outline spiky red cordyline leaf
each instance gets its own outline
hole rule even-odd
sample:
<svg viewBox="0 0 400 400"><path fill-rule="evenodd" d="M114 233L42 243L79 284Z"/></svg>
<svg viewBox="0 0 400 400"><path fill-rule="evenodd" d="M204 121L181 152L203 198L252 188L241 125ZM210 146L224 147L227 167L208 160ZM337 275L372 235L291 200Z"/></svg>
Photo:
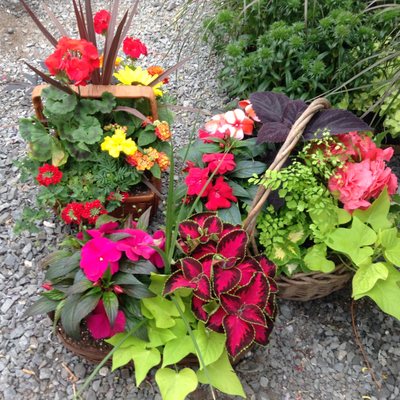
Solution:
<svg viewBox="0 0 400 400"><path fill-rule="evenodd" d="M266 275L271 277L275 277L276 273L276 265L274 264L269 260L267 258L265 255L259 255L254 258L259 262L260 266Z"/></svg>
<svg viewBox="0 0 400 400"><path fill-rule="evenodd" d="M89 41L93 43L96 48L97 48L96 34L95 35L93 14L91 4L91 0L85 0L86 21L87 31ZM100 74L99 69L95 69L93 72L92 77L91 79L93 84L100 84L101 80L100 79Z"/></svg>
<svg viewBox="0 0 400 400"><path fill-rule="evenodd" d="M213 314L212 313L208 319L207 326L210 329L216 332L220 333L224 332L223 325L223 318L227 315L223 308L222 307L218 307L218 308Z"/></svg>
<svg viewBox="0 0 400 400"><path fill-rule="evenodd" d="M125 38L132 23L133 18L137 13L138 8L139 0L135 0L137 1L133 4L130 15L128 17L127 22L122 32L121 39Z"/></svg>
<svg viewBox="0 0 400 400"><path fill-rule="evenodd" d="M32 19L37 26L43 34L49 41L55 48L57 45L57 41L54 37L44 26L40 21L36 15L24 0L20 0L21 3Z"/></svg>
<svg viewBox="0 0 400 400"><path fill-rule="evenodd" d="M75 0L72 0L76 19L80 38L88 41L88 36L85 24L84 15L83 17L82 7L79 0L79 7Z"/></svg>
<svg viewBox="0 0 400 400"><path fill-rule="evenodd" d="M230 232L224 236L222 238L218 243L217 248L217 252L226 258L243 258L246 253L246 249L248 241L248 236L244 230L239 229Z"/></svg>
<svg viewBox="0 0 400 400"><path fill-rule="evenodd" d="M239 269L235 267L229 268L224 268L224 262L220 261L213 265L213 286L215 294L219 296L224 293L226 293L234 289L239 283L241 279L241 273Z"/></svg>
<svg viewBox="0 0 400 400"><path fill-rule="evenodd" d="M178 230L180 237L184 240L193 239L191 240L199 238L201 234L201 230L200 226L197 222L190 220L183 220L179 225Z"/></svg>
<svg viewBox="0 0 400 400"><path fill-rule="evenodd" d="M244 286L247 285L255 274L256 273L261 271L261 268L258 262L252 257L245 257L242 261L238 262L236 266L241 271L242 275L241 281L240 282L240 286Z"/></svg>
<svg viewBox="0 0 400 400"><path fill-rule="evenodd" d="M192 299L192 310L197 319L198 319L204 322L207 322L208 318L208 314L207 313L202 307L208 303L193 295Z"/></svg>
<svg viewBox="0 0 400 400"><path fill-rule="evenodd" d="M163 296L165 296L180 288L189 288L193 289L196 288L196 284L192 283L186 279L181 271L177 271L175 272L169 276L165 283L163 291Z"/></svg>
<svg viewBox="0 0 400 400"><path fill-rule="evenodd" d="M59 21L56 17L55 15L49 8L46 4L47 3L43 3L43 7L47 15L48 15L52 22L54 26L56 26L61 36L68 37L70 36L64 27Z"/></svg>
<svg viewBox="0 0 400 400"><path fill-rule="evenodd" d="M238 356L249 347L253 342L255 338L255 331L254 327L250 324L244 321L235 315L226 315L223 320L223 326L227 337L226 346L229 355L234 359Z"/></svg>
<svg viewBox="0 0 400 400"><path fill-rule="evenodd" d="M207 235L213 235L211 234L219 235L221 234L223 225L221 219L216 216L209 216L204 222L203 226L203 230L206 231Z"/></svg>
<svg viewBox="0 0 400 400"><path fill-rule="evenodd" d="M153 87L158 83L162 81L170 75L179 68L191 58L189 57L188 57L183 60L179 62L172 67L166 70L153 81L148 85L152 87Z"/></svg>
<svg viewBox="0 0 400 400"><path fill-rule="evenodd" d="M270 293L269 284L267 279L261 272L257 272L252 278L246 286L241 287L236 290L234 294L240 298L242 304L247 304L256 305L262 309L264 309L267 303Z"/></svg>
<svg viewBox="0 0 400 400"><path fill-rule="evenodd" d="M140 111L132 107L122 106L118 106L112 111L121 111L126 112L135 116L136 117L149 124L152 124L151 120L147 117L143 115Z"/></svg>

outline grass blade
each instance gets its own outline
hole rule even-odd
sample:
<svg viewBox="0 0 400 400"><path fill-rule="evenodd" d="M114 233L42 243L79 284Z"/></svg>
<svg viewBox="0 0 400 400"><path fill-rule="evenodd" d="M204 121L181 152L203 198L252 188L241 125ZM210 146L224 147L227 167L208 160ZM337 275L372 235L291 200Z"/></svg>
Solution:
<svg viewBox="0 0 400 400"><path fill-rule="evenodd" d="M150 83L149 86L153 87L155 85L160 82L171 74L179 68L184 64L191 58L189 57L187 57L176 64L172 67L163 72L163 73Z"/></svg>
<svg viewBox="0 0 400 400"><path fill-rule="evenodd" d="M23 6L32 19L43 34L49 41L55 48L57 45L57 41L54 37L44 26L40 21L36 15L24 0L20 0L20 2Z"/></svg>

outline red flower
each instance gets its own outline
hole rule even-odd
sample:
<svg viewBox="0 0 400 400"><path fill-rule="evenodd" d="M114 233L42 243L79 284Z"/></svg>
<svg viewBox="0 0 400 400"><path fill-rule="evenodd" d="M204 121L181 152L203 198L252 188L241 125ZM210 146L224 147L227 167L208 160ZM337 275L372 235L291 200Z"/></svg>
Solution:
<svg viewBox="0 0 400 400"><path fill-rule="evenodd" d="M158 66L151 66L147 68L147 72L152 76L156 75L160 76L163 72L164 74L164 70L162 67ZM166 84L169 82L169 78L167 77L165 78L164 78L162 82L165 84Z"/></svg>
<svg viewBox="0 0 400 400"><path fill-rule="evenodd" d="M64 74L76 85L86 85L90 78L92 72L100 66L99 56L96 48L94 44L83 39L79 40L64 37L59 40L55 51L44 61L51 75L57 75Z"/></svg>
<svg viewBox="0 0 400 400"><path fill-rule="evenodd" d="M103 9L99 11L95 14L93 24L94 22L94 29L97 34L105 34L108 29L109 24L111 17L109 12L108 11Z"/></svg>
<svg viewBox="0 0 400 400"><path fill-rule="evenodd" d="M208 201L205 205L208 210L216 210L222 208L229 208L231 205L230 201L237 202L237 198L233 195L233 191L229 184L225 182L223 177L219 176L216 181L214 186L211 187L208 192Z"/></svg>
<svg viewBox="0 0 400 400"><path fill-rule="evenodd" d="M75 202L71 202L73 203L70 203L63 209L61 213L61 217L64 221L64 222L68 224L72 224L74 223L79 225L81 223L82 217L82 213L84 208L83 204Z"/></svg>
<svg viewBox="0 0 400 400"><path fill-rule="evenodd" d="M48 186L52 184L56 184L60 182L62 178L62 172L55 166L48 164L44 164L44 165L38 168L38 172L39 172L36 178L39 184L44 186Z"/></svg>
<svg viewBox="0 0 400 400"><path fill-rule="evenodd" d="M53 288L52 284L49 282L45 282L42 284L42 288L44 288L46 290L52 290Z"/></svg>
<svg viewBox="0 0 400 400"><path fill-rule="evenodd" d="M137 59L142 55L147 56L148 52L147 51L147 47L138 39L136 39L132 37L126 37L123 43L123 52L128 56L132 58Z"/></svg>
<svg viewBox="0 0 400 400"><path fill-rule="evenodd" d="M188 174L185 179L185 182L188 187L188 195L199 195L202 191L201 197L206 197L211 189L211 184L209 183L206 188L207 181L209 177L209 168L200 169L202 168L191 168ZM205 188L203 192L204 186Z"/></svg>
<svg viewBox="0 0 400 400"><path fill-rule="evenodd" d="M87 202L84 204L84 208L81 214L83 218L87 219L90 224L94 224L100 215L104 214L108 214L106 210L100 201L101 200L95 200L91 202Z"/></svg>
<svg viewBox="0 0 400 400"><path fill-rule="evenodd" d="M204 154L201 160L205 163L209 163L208 165L210 172L214 172L221 175L234 170L236 166L234 159L234 155L229 153L216 153L212 154Z"/></svg>

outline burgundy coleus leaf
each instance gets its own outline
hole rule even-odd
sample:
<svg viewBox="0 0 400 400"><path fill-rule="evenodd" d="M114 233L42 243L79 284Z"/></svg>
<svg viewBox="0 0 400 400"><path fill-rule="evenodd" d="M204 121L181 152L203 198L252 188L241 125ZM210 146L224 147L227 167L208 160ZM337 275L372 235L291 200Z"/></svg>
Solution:
<svg viewBox="0 0 400 400"><path fill-rule="evenodd" d="M208 235L215 235L219 236L221 233L223 228L223 224L221 220L221 219L214 215L209 217L205 219L203 226L203 231Z"/></svg>
<svg viewBox="0 0 400 400"><path fill-rule="evenodd" d="M196 247L190 255L194 258L199 260L206 256L210 254L215 254L216 250L216 243L212 241L208 241L207 243L201 244Z"/></svg>
<svg viewBox="0 0 400 400"><path fill-rule="evenodd" d="M234 295L239 297L241 304L254 305L260 307L260 309L264 309L267 303L270 293L269 284L267 278L261 272L254 274L254 275L246 286L240 287L235 291Z"/></svg>
<svg viewBox="0 0 400 400"><path fill-rule="evenodd" d="M278 286L276 282L273 278L269 277L268 276L268 281L270 289L270 292L274 294L276 294L278 291Z"/></svg>
<svg viewBox="0 0 400 400"><path fill-rule="evenodd" d="M202 263L195 259L190 257L186 257L180 261L183 275L192 286L194 295L205 301L211 300L211 285L210 281L208 277L204 272Z"/></svg>
<svg viewBox="0 0 400 400"><path fill-rule="evenodd" d="M273 326L272 322L269 322L266 326L254 325L253 326L255 330L255 342L259 344L264 346L268 344L269 340L269 337L272 331L273 327Z"/></svg>
<svg viewBox="0 0 400 400"><path fill-rule="evenodd" d="M219 333L223 333L224 332L223 325L223 320L224 318L227 314L223 308L219 307L209 318L207 323L207 327L212 330Z"/></svg>
<svg viewBox="0 0 400 400"><path fill-rule="evenodd" d="M213 286L215 294L219 297L222 293L226 293L234 289L239 283L241 279L241 273L238 268L234 267L227 268L224 261L217 261L213 266Z"/></svg>
<svg viewBox="0 0 400 400"><path fill-rule="evenodd" d="M265 274L265 275L273 277L275 277L276 273L276 265L269 260L268 259L265 255L259 255L254 258L259 262L259 264L260 266Z"/></svg>
<svg viewBox="0 0 400 400"><path fill-rule="evenodd" d="M224 309L229 315L236 315L243 320L252 324L265 325L266 322L265 317L260 307L252 304L247 304L243 303L241 298L235 295L228 294L224 294L220 296L220 301L221 305Z"/></svg>
<svg viewBox="0 0 400 400"><path fill-rule="evenodd" d="M243 320L236 315L226 315L223 320L223 326L227 336L226 345L227 350L229 355L234 359L241 353L249 347L253 342L255 338L255 328L249 323Z"/></svg>
<svg viewBox="0 0 400 400"><path fill-rule="evenodd" d="M190 240L192 240L200 238L201 234L201 229L200 225L196 222L191 220L185 220L180 223L178 229L180 237L185 241Z"/></svg>
<svg viewBox="0 0 400 400"><path fill-rule="evenodd" d="M192 310L196 318L201 321L206 322L208 321L208 315L206 311L204 310L203 306L207 304L208 303L195 296L193 296L192 299Z"/></svg>
<svg viewBox="0 0 400 400"><path fill-rule="evenodd" d="M275 299L275 297L272 297L267 303L265 308L264 309L265 312L268 317L273 321L275 320L277 313L277 307Z"/></svg>
<svg viewBox="0 0 400 400"><path fill-rule="evenodd" d="M183 288L192 288L192 289L196 288L196 284L191 282L188 280L186 278L183 274L183 272L179 270L170 275L166 281L164 287L163 292L163 296L165 296L173 292L178 289Z"/></svg>
<svg viewBox="0 0 400 400"><path fill-rule="evenodd" d="M192 216L191 215L191 220L192 220L197 223L203 228L205 220L209 217L211 216L215 216L215 213L207 212L203 212L205 213L199 213Z"/></svg>
<svg viewBox="0 0 400 400"><path fill-rule="evenodd" d="M248 284L252 278L257 272L261 271L261 268L259 264L254 257L245 257L244 259L237 264L237 268L239 268L241 272L242 276L240 283L240 286L244 286Z"/></svg>
<svg viewBox="0 0 400 400"><path fill-rule="evenodd" d="M184 241L182 239L178 239L177 241L179 246L180 246L183 252L188 255L190 254L192 250L190 246Z"/></svg>
<svg viewBox="0 0 400 400"><path fill-rule="evenodd" d="M240 225L235 225L228 223L223 223L223 229L222 227L221 237L225 236L228 233L234 230L240 229Z"/></svg>
<svg viewBox="0 0 400 400"><path fill-rule="evenodd" d="M248 237L246 232L242 229L238 229L230 232L224 236L222 238L218 243L217 248L217 253L221 254L224 258L243 258L246 253L246 249L248 242Z"/></svg>

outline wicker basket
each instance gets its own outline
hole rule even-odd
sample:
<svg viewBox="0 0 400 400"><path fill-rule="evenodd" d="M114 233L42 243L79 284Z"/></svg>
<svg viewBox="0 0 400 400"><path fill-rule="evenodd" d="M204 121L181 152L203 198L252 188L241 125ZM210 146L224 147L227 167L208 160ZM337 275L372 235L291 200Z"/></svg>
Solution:
<svg viewBox="0 0 400 400"><path fill-rule="evenodd" d="M145 211L151 207L151 212L150 217L154 216L157 210L159 202L159 196L161 189L161 180L153 177L148 181L151 188L144 186L144 190L138 193L131 193L121 206L109 214L117 218L122 218L130 215L135 219L139 217ZM100 98L104 92L108 92L118 98L131 99L145 98L149 101L152 116L154 120L158 120L157 102L152 88L144 86L128 86L106 85L88 85L79 88L79 93L81 97L88 98ZM36 117L45 124L46 118L43 113L42 90L50 85L43 84L35 87L32 93L32 101ZM77 86L70 86L74 91L78 92Z"/></svg>
<svg viewBox="0 0 400 400"><path fill-rule="evenodd" d="M278 296L285 299L301 301L307 301L323 297L344 287L352 276L351 272L340 264L332 273L328 274L319 272L311 273L298 273L289 278L280 275L276 280L279 289ZM292 127L285 142L280 149L276 157L268 169L272 171L279 171L287 160L291 152L295 147L300 139L307 125L314 115L320 111L330 107L330 103L325 98L320 98L313 101L296 121ZM257 255L258 251L255 240L256 220L261 210L271 191L260 184L248 215L244 223L244 228L249 235L253 252Z"/></svg>

